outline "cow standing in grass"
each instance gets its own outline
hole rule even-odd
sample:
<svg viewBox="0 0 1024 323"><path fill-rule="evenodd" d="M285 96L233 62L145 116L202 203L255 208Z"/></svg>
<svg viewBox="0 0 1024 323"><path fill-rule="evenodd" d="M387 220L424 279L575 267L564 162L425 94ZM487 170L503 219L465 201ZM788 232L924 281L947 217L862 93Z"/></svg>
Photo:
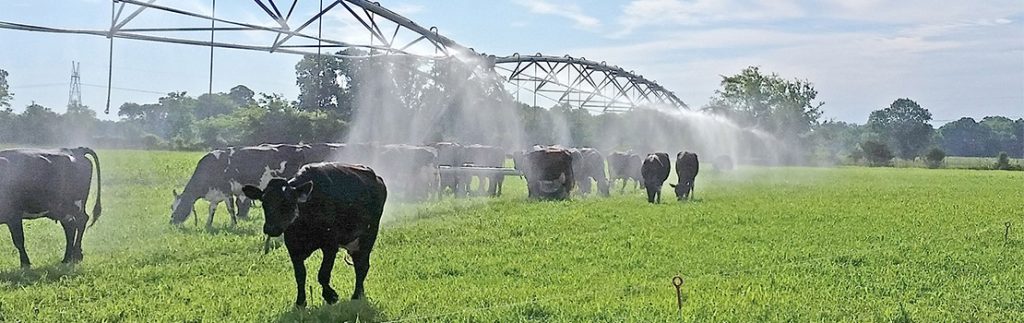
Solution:
<svg viewBox="0 0 1024 323"><path fill-rule="evenodd" d="M601 153L597 150L592 148L579 148L573 150L573 161L574 175L579 192L583 195L590 194L592 187L591 179L596 184L601 195L606 197L609 196L609 186L605 170L605 159Z"/></svg>
<svg viewBox="0 0 1024 323"><path fill-rule="evenodd" d="M201 158L188 182L180 194L173 190L174 197L171 208L171 224L179 224L184 222L193 211L195 202L201 198L209 202L208 215L206 225L208 229L212 228L213 219L218 205L222 202L226 203L227 209L233 225L237 222L237 215L233 195L227 174L228 162L232 149L222 149L209 152Z"/></svg>
<svg viewBox="0 0 1024 323"><path fill-rule="evenodd" d="M91 185L93 163L95 163L97 183L96 203L93 208L92 226L101 215L101 174L98 156L92 149L84 147L54 150L18 149L0 151L0 222L8 225L13 242L19 253L21 266L30 267L31 263L26 251L22 220L45 217L61 223L65 233L66 245L63 263L77 263L83 259L82 240L89 217L85 210Z"/></svg>
<svg viewBox="0 0 1024 323"><path fill-rule="evenodd" d="M689 200L692 196L695 184L695 179L699 170L699 164L698 157L695 153L687 152L679 152L677 155L675 169L677 176L677 184L670 184L674 189L678 201Z"/></svg>
<svg viewBox="0 0 1024 323"><path fill-rule="evenodd" d="M639 155L625 152L613 152L607 158L609 178L609 185L614 186L616 180L622 180L622 185L619 192L624 192L627 182L632 179L634 182L634 189L642 183L642 177L640 173L643 159Z"/></svg>
<svg viewBox="0 0 1024 323"><path fill-rule="evenodd" d="M572 155L567 149L555 146L551 147L535 146L531 151L525 154L525 166L516 166L523 171L527 181L529 198L565 200L569 198L570 193L574 185L574 171L572 165Z"/></svg>
<svg viewBox="0 0 1024 323"><path fill-rule="evenodd" d="M318 163L304 166L291 180L273 178L264 189L249 184L242 189L248 198L261 201L266 220L262 231L270 237L283 236L293 266L297 288L296 306L306 306L305 288L306 270L304 262L315 250L321 250L323 258L317 277L323 291L322 295L326 303L331 304L338 302L338 295L330 286L331 273L339 248L345 248L353 260L355 272L355 288L351 298L358 299L364 296L364 282L370 266L370 255L378 233L379 225L387 195L387 190L383 180L371 169L365 166L336 163Z"/></svg>
<svg viewBox="0 0 1024 323"><path fill-rule="evenodd" d="M661 203L661 189L663 184L667 179L671 170L669 155L661 152L648 155L644 160L641 169L642 178L647 192L649 203Z"/></svg>

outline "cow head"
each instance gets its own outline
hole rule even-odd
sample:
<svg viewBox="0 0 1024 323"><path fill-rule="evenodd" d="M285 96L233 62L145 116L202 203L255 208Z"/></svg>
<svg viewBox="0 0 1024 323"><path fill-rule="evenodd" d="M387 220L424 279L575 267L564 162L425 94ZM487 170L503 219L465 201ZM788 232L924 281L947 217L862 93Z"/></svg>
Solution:
<svg viewBox="0 0 1024 323"><path fill-rule="evenodd" d="M189 203L182 203L184 199L183 196L185 194L180 194L175 190L172 191L173 197L171 207L171 224L180 224L186 220L192 210L189 206L188 208Z"/></svg>
<svg viewBox="0 0 1024 323"><path fill-rule="evenodd" d="M247 197L253 200L261 201L266 221L263 230L266 235L273 237L280 236L298 216L299 210L299 205L307 202L312 194L313 182L308 182L294 186L284 179L277 178L270 180L264 191L253 185L244 186L242 190Z"/></svg>
<svg viewBox="0 0 1024 323"><path fill-rule="evenodd" d="M668 184L673 188L678 201L688 200L693 184L692 182L684 182L686 183L674 184Z"/></svg>

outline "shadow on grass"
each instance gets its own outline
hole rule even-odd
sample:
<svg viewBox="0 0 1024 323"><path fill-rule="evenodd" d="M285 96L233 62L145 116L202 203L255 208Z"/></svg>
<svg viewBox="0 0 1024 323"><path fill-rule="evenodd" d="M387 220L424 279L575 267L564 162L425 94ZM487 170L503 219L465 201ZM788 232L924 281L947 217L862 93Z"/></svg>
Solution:
<svg viewBox="0 0 1024 323"><path fill-rule="evenodd" d="M261 228L260 226L243 225L229 226L215 226L211 228L207 228L201 224L199 226L185 225L175 227L175 229L182 233L196 235L228 235L247 236L262 235Z"/></svg>
<svg viewBox="0 0 1024 323"><path fill-rule="evenodd" d="M78 274L74 265L60 264L55 264L39 267L10 269L0 272L0 285L6 288L20 288L26 286L56 282L65 277L72 277Z"/></svg>
<svg viewBox="0 0 1024 323"><path fill-rule="evenodd" d="M380 316L379 312L375 306L366 300L355 300L351 301L344 301L331 305L326 305L315 308L295 308L276 317L273 321L276 322L375 322L388 321L387 318Z"/></svg>

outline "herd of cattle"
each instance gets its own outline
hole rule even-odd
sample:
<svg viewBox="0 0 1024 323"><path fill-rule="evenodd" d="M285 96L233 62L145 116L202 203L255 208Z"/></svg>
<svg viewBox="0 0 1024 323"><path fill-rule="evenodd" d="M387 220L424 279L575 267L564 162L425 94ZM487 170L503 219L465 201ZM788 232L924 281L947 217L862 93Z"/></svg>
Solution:
<svg viewBox="0 0 1024 323"><path fill-rule="evenodd" d="M206 225L210 228L218 204L225 203L233 225L240 218L247 218L253 200L261 201L265 217L263 232L269 237L283 235L294 268L297 287L296 305L305 305L305 260L317 249L324 255L318 277L327 303L338 301L338 295L328 284L337 252L343 247L352 259L357 277L353 299L362 297L364 280L369 269L369 256L377 236L384 205L390 191L401 199L418 200L449 194L456 196L477 195L499 196L505 175L520 174L526 179L529 197L536 199L568 199L575 188L579 194L590 194L594 183L601 195L608 196L616 181L622 181L621 191L631 181L646 188L649 203L660 203L661 186L669 177L672 161L667 153L653 153L644 157L626 152L613 152L606 158L596 149L540 146L511 154L515 172L504 167L508 155L499 147L439 143L428 146L321 143L317 144L269 144L213 150L202 156L182 192L173 191L170 223L179 224L195 213L194 205L200 198L210 202ZM80 148L52 150L16 149L0 151L0 223L7 223L24 268L30 266L24 243L22 220L47 217L63 224L67 242L64 263L73 263L82 260L81 241L89 217L85 211L91 184L93 162L96 168L97 187L101 186L99 159L93 149ZM699 166L697 154L680 151L675 162L678 183L672 185L679 200L690 199ZM92 220L98 219L101 211L100 191L98 187Z"/></svg>

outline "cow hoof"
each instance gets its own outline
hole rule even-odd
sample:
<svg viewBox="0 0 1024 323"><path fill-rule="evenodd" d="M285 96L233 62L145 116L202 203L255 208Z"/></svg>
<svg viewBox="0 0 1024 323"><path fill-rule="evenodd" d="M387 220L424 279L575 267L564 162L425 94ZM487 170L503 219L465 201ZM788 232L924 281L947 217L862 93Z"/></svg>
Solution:
<svg viewBox="0 0 1024 323"><path fill-rule="evenodd" d="M305 308L306 306L305 302L296 302L295 305L296 308Z"/></svg>
<svg viewBox="0 0 1024 323"><path fill-rule="evenodd" d="M339 297L337 293L333 291L325 291L323 297L326 303L329 304L334 304L338 302L339 301Z"/></svg>
<svg viewBox="0 0 1024 323"><path fill-rule="evenodd" d="M31 264L29 263L22 263L21 266L22 269L29 269L31 268Z"/></svg>

